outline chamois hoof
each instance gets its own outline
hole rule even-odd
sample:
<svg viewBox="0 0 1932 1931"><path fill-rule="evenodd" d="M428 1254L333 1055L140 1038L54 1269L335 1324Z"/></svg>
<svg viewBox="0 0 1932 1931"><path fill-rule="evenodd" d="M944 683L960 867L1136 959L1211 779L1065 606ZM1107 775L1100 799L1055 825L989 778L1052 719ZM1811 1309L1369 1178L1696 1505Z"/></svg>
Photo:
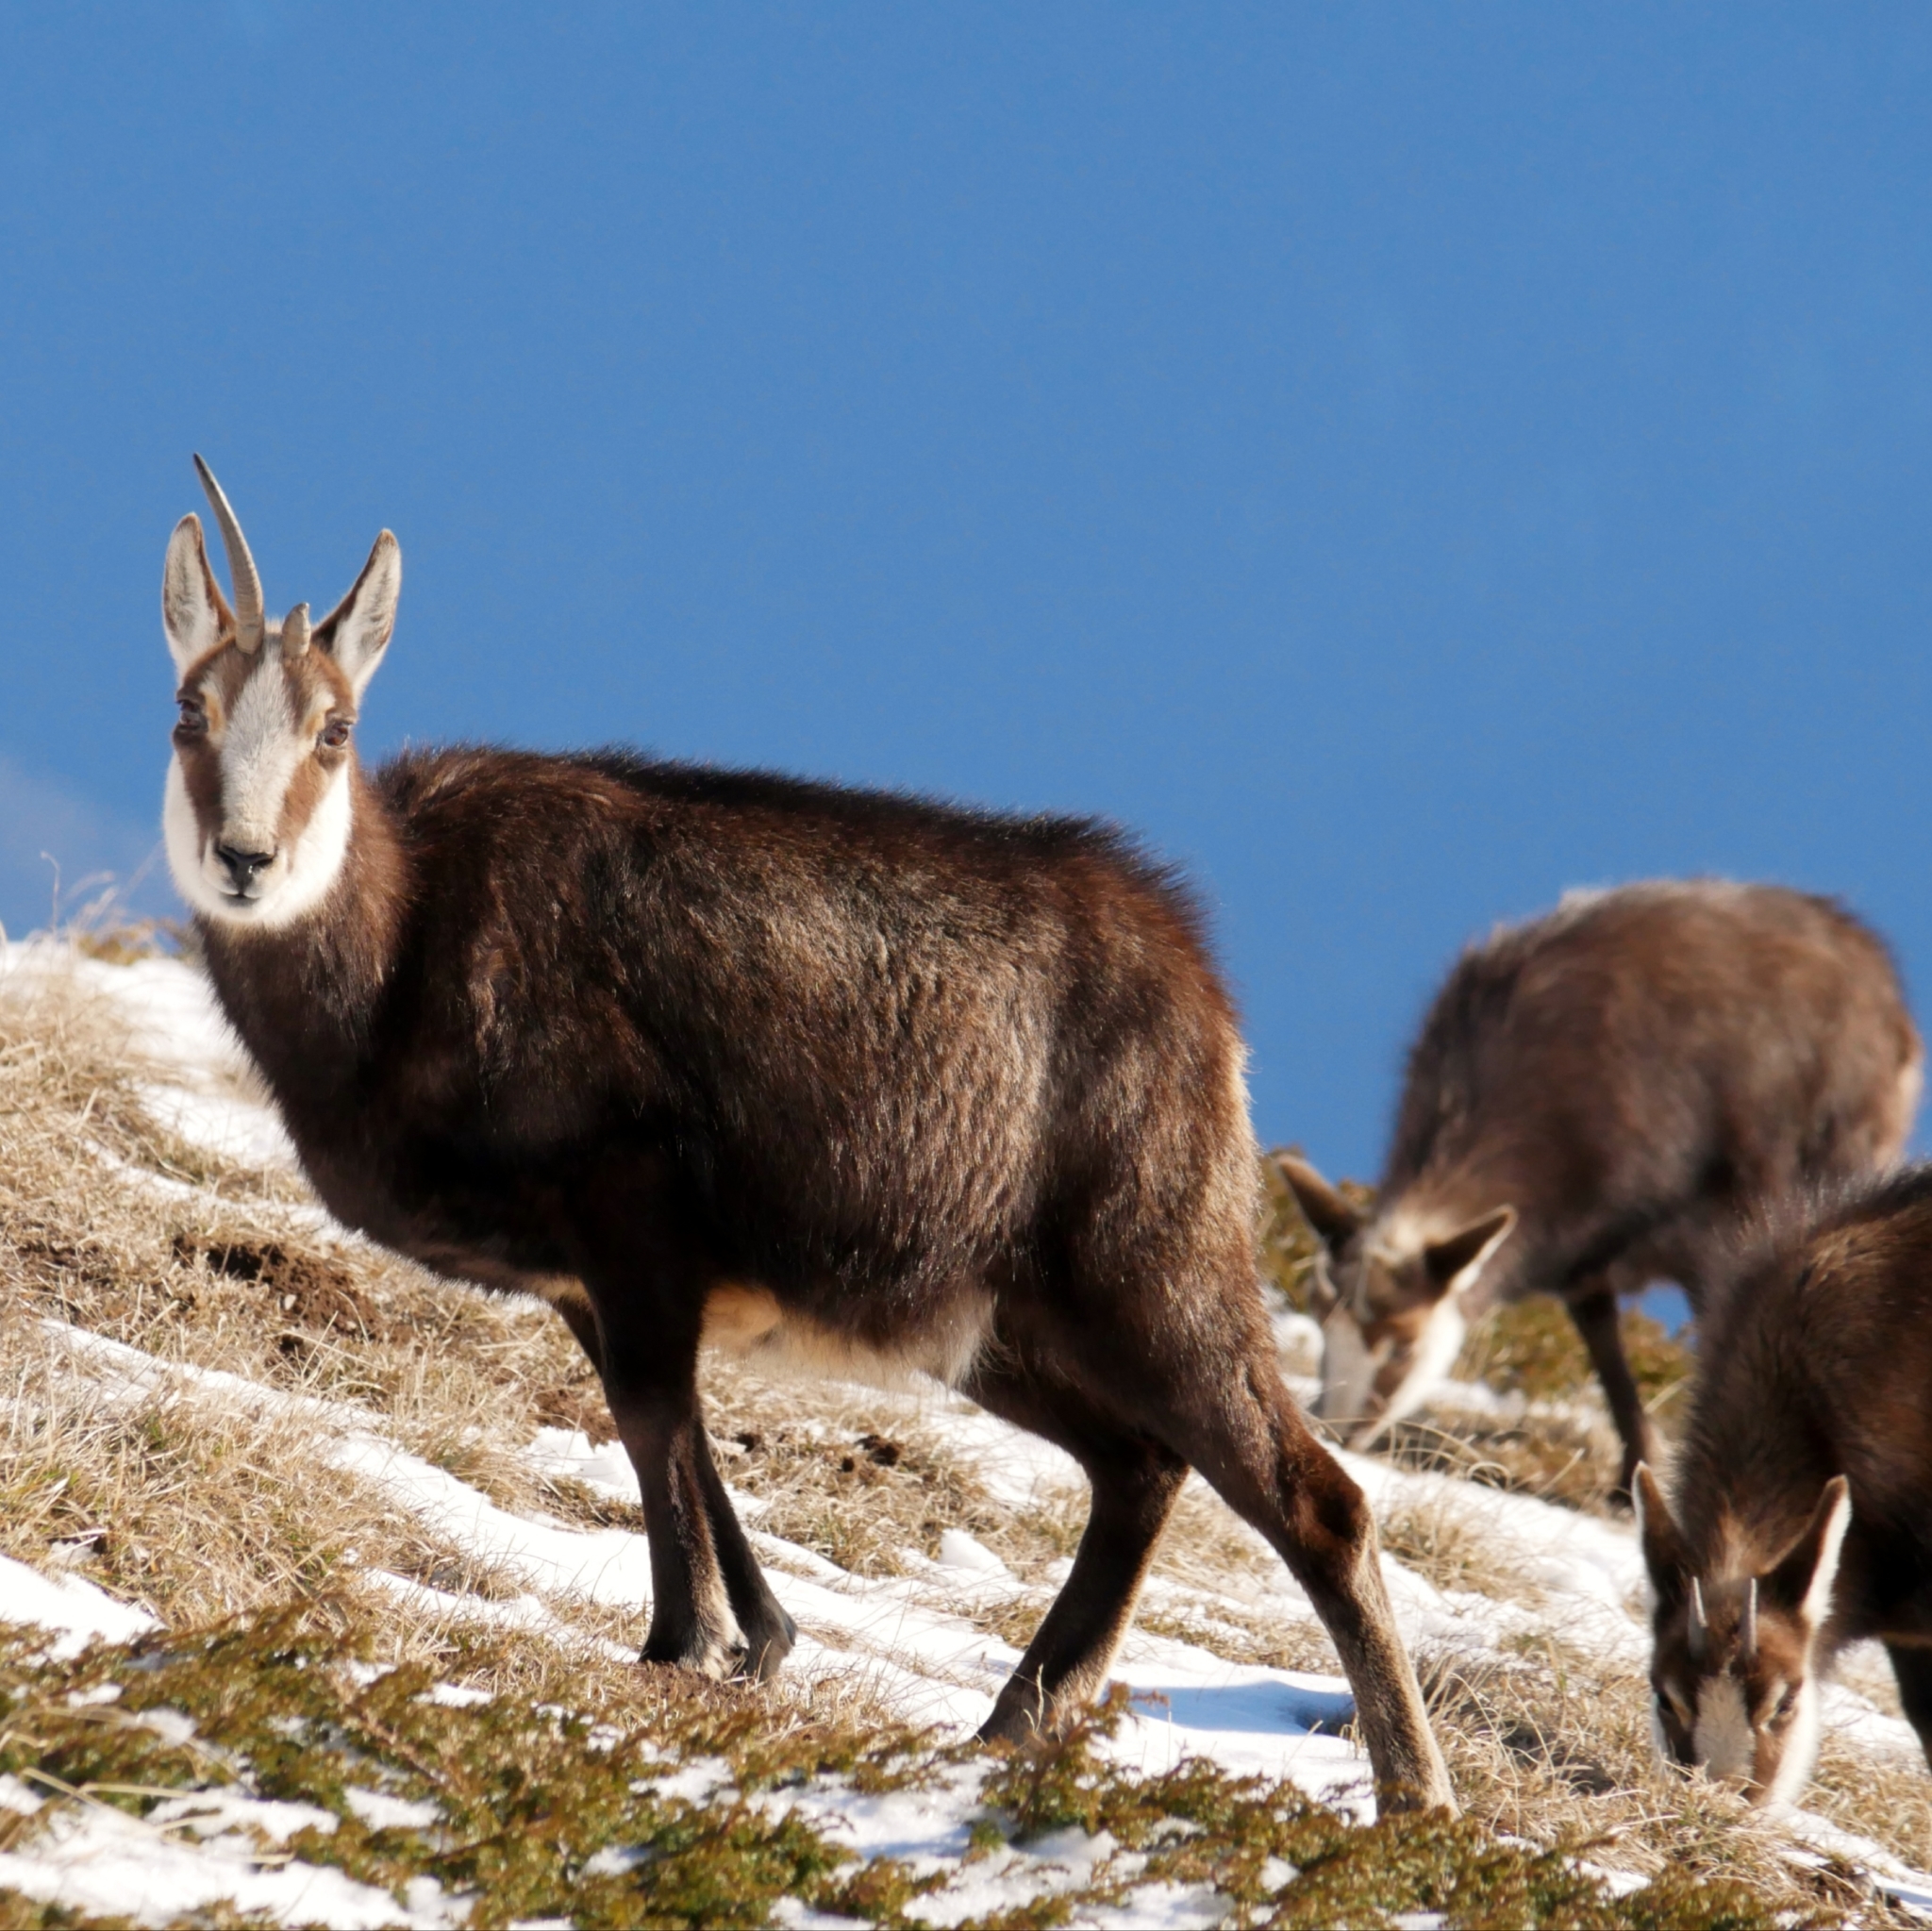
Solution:
<svg viewBox="0 0 1932 1931"><path fill-rule="evenodd" d="M714 1682L724 1682L741 1673L743 1650L741 1644L727 1644L714 1637L706 1636L686 1641L675 1647L648 1640L640 1656L640 1662L644 1666L687 1671Z"/></svg>
<svg viewBox="0 0 1932 1931"><path fill-rule="evenodd" d="M1053 1728L1052 1715L1037 1684L1009 1681L974 1738L976 1742L1022 1744Z"/></svg>
<svg viewBox="0 0 1932 1931"><path fill-rule="evenodd" d="M776 1625L766 1631L748 1634L745 1644L739 1652L738 1678L756 1683L769 1682L777 1674L795 1644L798 1631L794 1621L781 1609Z"/></svg>

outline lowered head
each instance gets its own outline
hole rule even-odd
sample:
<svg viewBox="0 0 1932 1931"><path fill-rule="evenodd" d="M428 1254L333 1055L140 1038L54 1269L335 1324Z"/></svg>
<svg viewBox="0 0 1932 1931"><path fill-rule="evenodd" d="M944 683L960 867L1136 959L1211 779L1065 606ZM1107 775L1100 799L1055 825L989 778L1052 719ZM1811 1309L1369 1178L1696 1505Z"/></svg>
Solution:
<svg viewBox="0 0 1932 1931"><path fill-rule="evenodd" d="M238 522L212 474L197 456L194 462L223 537L235 594L232 609L214 579L197 515L185 516L172 534L163 569L163 628L177 674L177 714L164 807L164 838L175 886L196 913L232 928L284 928L320 907L335 882L348 850L353 805L353 732L360 698L391 639L400 587L400 550L391 532L382 531L354 586L329 615L311 627L306 605L297 605L278 624L265 617L259 575Z"/></svg>
<svg viewBox="0 0 1932 1931"><path fill-rule="evenodd" d="M1816 1758L1821 1730L1819 1634L1827 1618L1851 1508L1848 1484L1841 1474L1825 1483L1808 1523L1769 1565L1724 1564L1724 1573L1703 1574L1648 1466L1640 1463L1631 1487L1653 1601L1653 1740L1659 1760L1739 1785L1754 1806L1790 1802L1806 1784Z"/></svg>
<svg viewBox="0 0 1932 1931"><path fill-rule="evenodd" d="M1311 1310L1324 1329L1323 1387L1315 1410L1354 1449L1367 1448L1418 1404L1453 1363L1468 1329L1461 1301L1517 1223L1516 1210L1497 1204L1469 1219L1422 1219L1405 1210L1367 1217L1311 1166L1293 1155L1278 1153L1274 1157L1318 1241Z"/></svg>

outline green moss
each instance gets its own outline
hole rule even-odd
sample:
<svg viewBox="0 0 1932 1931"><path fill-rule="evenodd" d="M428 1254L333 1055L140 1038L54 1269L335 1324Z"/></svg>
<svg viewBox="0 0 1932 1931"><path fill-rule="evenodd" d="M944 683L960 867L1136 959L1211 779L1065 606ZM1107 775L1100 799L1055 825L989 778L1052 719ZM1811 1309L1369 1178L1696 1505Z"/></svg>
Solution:
<svg viewBox="0 0 1932 1931"><path fill-rule="evenodd" d="M1758 1931L1774 1921L1747 1890L1673 1873L1621 1901L1579 1867L1574 1848L1499 1842L1474 1823L1400 1815L1359 1828L1282 1782L1235 1776L1199 1760L1149 1778L1113 1765L1102 1747L1128 1707L1122 1690L1065 1737L987 1756L938 1749L923 1735L780 1716L769 1698L648 1672L625 1707L576 1713L512 1694L456 1703L437 1687L501 1660L490 1640L458 1647L436 1666L374 1667L370 1632L345 1607L306 1603L271 1614L47 1662L37 1632L0 1632L0 1768L60 1802L89 1800L144 1815L168 1794L218 1789L321 1806L337 1823L294 1833L286 1850L400 1895L410 1879L426 1876L470 1900L473 1925L557 1917L583 1926L749 1926L766 1923L781 1897L892 1927L945 1879L888 1857L863 1859L758 1794L825 1778L857 1792L887 1790L989 1762L968 1860L1070 1828L1110 1836L1134 1860L1101 1859L1087 1884L1017 1906L986 1923L1042 1926L1123 1905L1144 1883L1211 1887L1243 1925L1383 1925L1401 1913L1439 1911L1450 1926L1568 1925L1582 1931ZM358 1788L433 1806L431 1823L376 1829L358 1818L348 1797ZM719 1770L718 1790L699 1803L659 1793L655 1780L701 1758ZM0 1929L83 1923L18 1896L0 1896ZM3 1826L25 1843L46 1813ZM220 1908L195 1914L197 1924L242 1922Z"/></svg>
<svg viewBox="0 0 1932 1931"><path fill-rule="evenodd" d="M1127 1709L1126 1693L1117 1689L1091 1718L1060 1740L1038 1741L1013 1752L985 1785L985 1798L1020 1842L1068 1827L1108 1833L1124 1847L1144 1853L1147 1862L1130 1880L1110 1879L1095 1889L1116 1904L1135 1886L1158 1882L1208 1885L1231 1900L1236 1924L1304 1927L1388 1924L1396 1915L1439 1911L1453 1931L1507 1924L1574 1927L1580 1931L1688 1931L1718 1923L1739 1931L1766 1931L1781 1921L1742 1888L1671 1873L1621 1900L1579 1867L1576 1849L1561 1843L1542 1850L1501 1841L1470 1820L1397 1814L1362 1828L1305 1796L1290 1783L1234 1776L1208 1763L1188 1760L1164 1775L1141 1778L1108 1763L1097 1748ZM1282 1863L1294 1873L1280 1882Z"/></svg>

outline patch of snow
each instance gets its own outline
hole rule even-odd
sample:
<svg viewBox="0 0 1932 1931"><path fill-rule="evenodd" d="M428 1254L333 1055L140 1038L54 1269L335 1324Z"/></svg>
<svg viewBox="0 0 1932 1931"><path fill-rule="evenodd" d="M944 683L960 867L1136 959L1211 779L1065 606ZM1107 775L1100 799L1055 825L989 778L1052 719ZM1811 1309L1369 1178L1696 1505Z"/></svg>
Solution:
<svg viewBox="0 0 1932 1931"><path fill-rule="evenodd" d="M937 1560L941 1567L964 1572L976 1576L1011 1579L1011 1573L1001 1558L967 1532L957 1528L946 1528L941 1532Z"/></svg>
<svg viewBox="0 0 1932 1931"><path fill-rule="evenodd" d="M440 1927L461 1923L468 1906L431 1883L413 1885L408 1906L336 1869L279 1858L264 1864L256 1832L275 1841L302 1824L284 1813L308 1810L308 1806L256 1803L203 1792L162 1805L146 1820L100 1804L49 1805L30 1835L0 1855L0 1886L68 1910L140 1925L159 1925L221 1904L288 1925L325 1923L343 1931L370 1931L388 1925ZM202 1835L198 1820L220 1813L211 1834Z"/></svg>
<svg viewBox="0 0 1932 1931"><path fill-rule="evenodd" d="M50 1655L63 1658L77 1654L92 1639L124 1643L157 1626L153 1616L115 1598L81 1578L71 1574L49 1575L14 1559L0 1555L0 1623L33 1625L57 1632L57 1640L48 1646Z"/></svg>
<svg viewBox="0 0 1932 1931"><path fill-rule="evenodd" d="M400 1829L421 1831L432 1828L441 1821L442 1813L437 1805L426 1800L406 1800L391 1793L356 1787L346 1787L343 1792L344 1800L357 1818L371 1829L381 1830Z"/></svg>

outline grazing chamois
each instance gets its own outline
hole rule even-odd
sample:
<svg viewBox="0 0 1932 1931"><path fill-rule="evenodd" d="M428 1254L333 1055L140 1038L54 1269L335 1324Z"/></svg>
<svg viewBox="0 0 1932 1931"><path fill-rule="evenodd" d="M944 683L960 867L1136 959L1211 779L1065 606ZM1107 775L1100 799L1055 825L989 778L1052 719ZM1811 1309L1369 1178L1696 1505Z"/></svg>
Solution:
<svg viewBox="0 0 1932 1931"><path fill-rule="evenodd" d="M1743 1783L1753 1802L1789 1801L1804 1787L1815 1759L1820 1729L1820 1682L1846 1643L1877 1638L1889 1651L1904 1710L1932 1759L1932 1168L1918 1166L1823 1200L1794 1231L1774 1240L1715 1295L1674 1476L1674 1514L1646 1465L1635 1482L1641 1544L1654 1599L1655 1736L1661 1756Z"/></svg>
<svg viewBox="0 0 1932 1931"><path fill-rule="evenodd" d="M479 748L409 753L365 774L352 747L359 703L391 637L401 577L398 544L385 530L342 604L312 626L303 605L274 624L236 518L196 458L227 550L236 608L224 602L193 515L175 528L164 565L163 621L180 682L164 818L173 875L194 910L218 1000L269 1082L309 1179L339 1219L445 1275L549 1298L594 1363L641 1486L654 1576L645 1661L764 1677L796 1637L755 1560L708 1447L695 1378L701 1342L935 1376L1073 1455L1091 1481L1091 1511L1069 1577L982 1729L999 1739L1062 1722L1102 1684L1190 1465L1270 1540L1311 1597L1348 1672L1374 1773L1392 1803L1451 1805L1448 1778L1388 1604L1365 1499L1301 1420L1279 1375L1255 1267L1257 1179L1236 1022L1186 891L1115 831L1088 822L973 814L903 797L604 754L554 757Z"/></svg>
<svg viewBox="0 0 1932 1931"><path fill-rule="evenodd" d="M1710 1273L1742 1222L1790 1190L1863 1175L1894 1161L1910 1127L1922 1083L1923 1052L1884 943L1832 902L1774 887L1699 879L1568 894L1552 914L1496 933L1463 953L1435 1000L1410 1053L1391 1148L1372 1216L1365 1217L1303 1159L1275 1157L1321 1245L1313 1294L1326 1340L1319 1413L1366 1447L1417 1404L1455 1358L1471 1320L1539 1290L1563 1299L1587 1347L1624 1444L1623 1482L1655 1451L1653 1432L1621 1345L1617 1298L1659 1278L1676 1281L1700 1311Z"/></svg>

